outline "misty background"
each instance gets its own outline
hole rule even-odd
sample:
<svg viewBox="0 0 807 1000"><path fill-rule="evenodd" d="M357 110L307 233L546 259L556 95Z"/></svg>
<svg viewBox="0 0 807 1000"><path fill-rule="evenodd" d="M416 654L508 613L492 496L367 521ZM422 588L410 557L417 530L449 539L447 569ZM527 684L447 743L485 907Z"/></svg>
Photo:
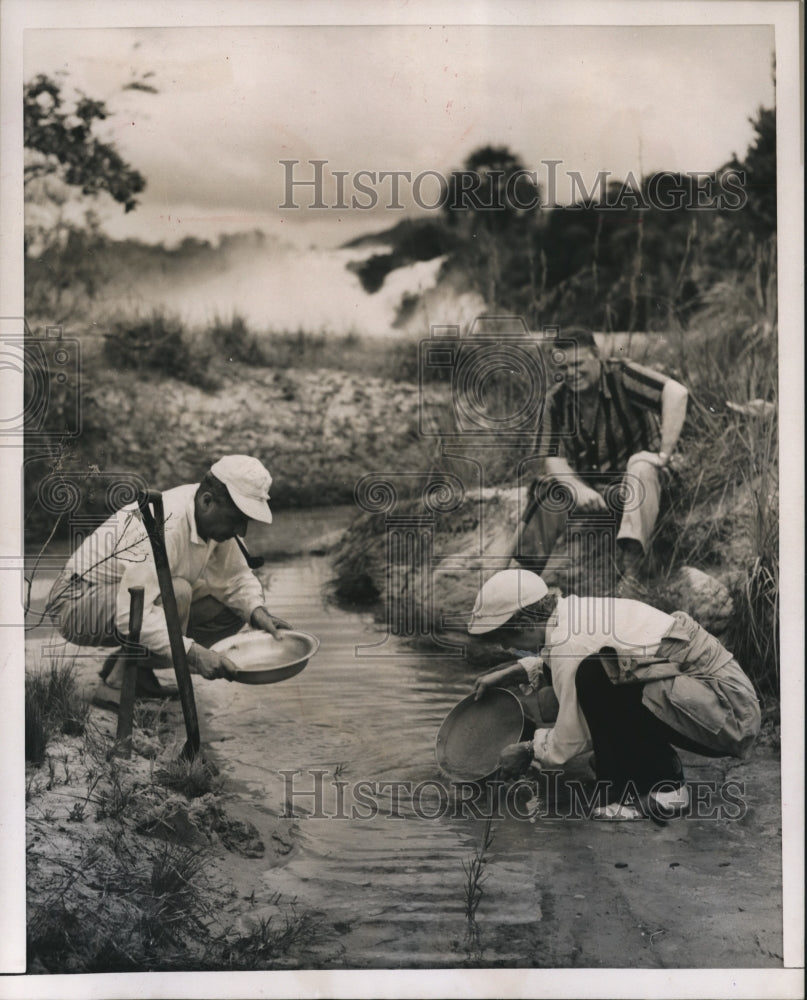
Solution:
<svg viewBox="0 0 807 1000"><path fill-rule="evenodd" d="M463 280L445 264L457 251L457 233L446 232L447 212L421 210L402 181L399 209L389 209L389 183L378 183L378 205L372 210L308 207L305 188L295 189L298 210L285 209L285 160L298 160L294 178L313 176L310 160L325 159L326 203L334 204L334 172L344 172L348 203L357 171L435 171L447 178L481 149L501 150L522 168L536 172L545 203L548 160L558 161L556 204L575 200L565 172L577 170L590 188L601 170L615 180L650 177L654 171L711 173L744 154L755 139L755 115L774 106L773 33L768 26L634 27L351 26L301 27L27 30L25 37L25 81L44 75L57 84L65 113L85 95L104 104L105 118L93 121L93 132L113 146L146 183L128 212L103 189L89 198L57 174L26 184L27 259L36 262L72 238L75 251L57 265L72 287L57 299L36 303L36 268L29 269L27 313L50 312L50 323L74 316L77 281L93 295L95 314L166 307L191 324L237 313L260 328L379 335L403 328L422 333L433 323L465 323L484 309L512 308L535 320L557 321L557 303L491 293L491 279ZM541 252L550 259L559 239L545 233L539 244L519 243L515 266L541 273ZM410 244L386 269L382 282L361 280L369 258L400 249L404 236ZM579 262L545 264L542 288L570 277ZM397 234L347 248L346 243L398 226ZM546 229L552 212L544 207L531 222L532 230ZM75 235L90 230L102 241L89 250ZM80 274L77 258L89 255L93 274ZM199 241L220 249L217 255L201 254Z"/></svg>

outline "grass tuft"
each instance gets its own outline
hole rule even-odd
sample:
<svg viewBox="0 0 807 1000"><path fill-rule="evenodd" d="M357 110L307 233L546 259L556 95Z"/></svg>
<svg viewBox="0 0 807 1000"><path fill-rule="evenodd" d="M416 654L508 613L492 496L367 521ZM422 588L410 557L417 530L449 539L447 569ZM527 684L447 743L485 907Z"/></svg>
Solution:
<svg viewBox="0 0 807 1000"><path fill-rule="evenodd" d="M25 758L38 767L44 764L48 742L57 734L75 736L82 735L86 729L90 709L80 696L76 686L75 667L73 660L54 660L46 670L38 669L27 674L25 681Z"/></svg>
<svg viewBox="0 0 807 1000"><path fill-rule="evenodd" d="M167 765L156 772L155 777L158 783L174 791L182 793L188 799L199 798L206 794L219 791L222 785L222 781L213 765L199 755L190 760L180 757L170 761Z"/></svg>
<svg viewBox="0 0 807 1000"><path fill-rule="evenodd" d="M306 911L298 913L293 902L286 910L280 919L273 917L262 917L252 932L224 945L217 967L246 970L271 969L284 960L292 949L304 945L314 937L318 930L320 922L314 914Z"/></svg>

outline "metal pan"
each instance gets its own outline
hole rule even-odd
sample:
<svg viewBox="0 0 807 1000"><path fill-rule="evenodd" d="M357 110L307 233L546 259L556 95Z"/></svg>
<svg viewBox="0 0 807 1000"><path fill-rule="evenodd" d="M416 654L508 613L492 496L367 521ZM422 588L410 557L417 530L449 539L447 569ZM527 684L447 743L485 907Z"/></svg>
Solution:
<svg viewBox="0 0 807 1000"><path fill-rule="evenodd" d="M500 752L506 745L520 741L525 724L525 717L521 702L512 692L503 688L490 688L475 702L473 693L460 701L446 716L437 735L435 753L439 767L454 781L482 781L496 773Z"/></svg>
<svg viewBox="0 0 807 1000"><path fill-rule="evenodd" d="M245 630L212 645L211 649L228 657L239 668L233 680L247 684L269 684L278 682L299 674L320 646L318 637L305 632L283 629L282 640L275 640L270 633L259 630Z"/></svg>

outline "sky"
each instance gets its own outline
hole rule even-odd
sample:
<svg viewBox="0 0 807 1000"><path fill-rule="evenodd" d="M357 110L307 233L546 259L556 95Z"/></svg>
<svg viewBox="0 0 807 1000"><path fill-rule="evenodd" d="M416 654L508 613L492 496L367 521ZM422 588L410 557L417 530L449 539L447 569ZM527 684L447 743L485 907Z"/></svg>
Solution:
<svg viewBox="0 0 807 1000"><path fill-rule="evenodd" d="M557 202L570 200L565 170L578 170L589 184L602 169L619 179L656 170L713 171L736 153L743 155L753 134L749 120L760 106L774 106L772 28L762 25L632 27L462 26L355 26L127 29L27 29L24 44L24 77L59 74L69 95L75 87L105 101L113 114L106 124L107 134L148 181L139 209L127 215L115 207L106 224L112 235L173 243L186 236L259 228L302 244L335 245L361 232L388 227L407 214L419 214L411 183L401 177L398 209L392 209L391 180L377 177L380 171L449 172L481 145L507 145L546 187L548 168L542 161L559 160ZM360 170L375 172L376 181L363 177L378 199L374 209L341 210L332 173L342 171L349 204ZM299 209L282 208L290 168L296 181L313 178L315 159L324 160L323 209L311 208L312 188L296 187L292 198ZM438 182L429 174L420 189L421 203L435 203ZM158 94L123 88L147 74L146 81ZM292 168L282 166L283 159L300 161Z"/></svg>

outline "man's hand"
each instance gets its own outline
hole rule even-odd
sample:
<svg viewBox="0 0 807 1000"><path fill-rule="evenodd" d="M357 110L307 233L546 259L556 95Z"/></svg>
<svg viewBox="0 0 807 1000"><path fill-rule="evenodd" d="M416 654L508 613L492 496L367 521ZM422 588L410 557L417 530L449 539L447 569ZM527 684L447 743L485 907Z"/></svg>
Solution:
<svg viewBox="0 0 807 1000"><path fill-rule="evenodd" d="M293 628L290 624L281 618L271 615L265 607L258 607L252 613L250 617L250 625L254 628L265 631L271 634L275 639L282 640L282 636L279 630Z"/></svg>
<svg viewBox="0 0 807 1000"><path fill-rule="evenodd" d="M238 670L237 666L228 658L197 643L193 643L186 655L190 672L201 675L206 679L211 680L223 677L229 681L233 680Z"/></svg>
<svg viewBox="0 0 807 1000"><path fill-rule="evenodd" d="M575 509L580 511L595 510L604 510L607 506L605 500L597 491L583 483L578 481L575 485Z"/></svg>
<svg viewBox="0 0 807 1000"><path fill-rule="evenodd" d="M489 688L500 686L499 676L501 671L496 672L480 676L476 680L473 688L474 700L478 701L486 692Z"/></svg>
<svg viewBox="0 0 807 1000"><path fill-rule="evenodd" d="M505 687L527 682L527 675L525 670L520 664L516 663L480 676L475 680L473 691L475 701L479 700L488 689L496 687Z"/></svg>
<svg viewBox="0 0 807 1000"><path fill-rule="evenodd" d="M527 773L534 759L533 750L531 741L507 745L501 752L498 765L501 777L506 780L517 778Z"/></svg>
<svg viewBox="0 0 807 1000"><path fill-rule="evenodd" d="M641 451L630 457L630 462L644 461L658 468L662 468L669 464L670 457L667 453L663 452L658 453L646 451Z"/></svg>

